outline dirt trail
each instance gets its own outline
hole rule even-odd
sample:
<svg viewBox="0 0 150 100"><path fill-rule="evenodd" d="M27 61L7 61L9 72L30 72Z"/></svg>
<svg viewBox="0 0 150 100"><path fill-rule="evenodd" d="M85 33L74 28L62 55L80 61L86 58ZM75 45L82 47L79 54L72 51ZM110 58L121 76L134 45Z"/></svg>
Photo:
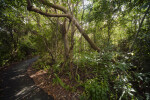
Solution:
<svg viewBox="0 0 150 100"><path fill-rule="evenodd" d="M28 76L27 72L27 68L30 67L28 66L38 59L38 57L34 57L36 58L29 59L25 61L23 61L15 65L7 70L0 73L0 100L52 100L54 99L50 96L49 96L42 90L36 86L35 85L32 79Z"/></svg>

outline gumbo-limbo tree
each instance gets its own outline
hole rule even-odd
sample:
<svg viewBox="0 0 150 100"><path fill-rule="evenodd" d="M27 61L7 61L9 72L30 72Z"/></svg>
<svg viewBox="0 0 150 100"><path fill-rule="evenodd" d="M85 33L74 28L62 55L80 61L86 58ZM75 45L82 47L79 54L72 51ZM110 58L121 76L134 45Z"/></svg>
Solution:
<svg viewBox="0 0 150 100"><path fill-rule="evenodd" d="M71 63L69 60L73 58L71 58L70 59L71 55L73 57L72 55L73 43L73 39L75 30L75 26L78 29L81 34L90 45L92 49L93 49L98 52L100 52L100 48L93 42L85 32L85 31L79 23L75 17L74 14L75 5L74 4L68 4L68 5L70 9L70 10L64 7L65 6L59 6L61 5L54 4L46 0L39 0L39 2L43 4L45 6L46 6L45 10L41 10L40 8L34 7L31 1L29 0L27 0L27 8L29 11L33 11L40 14L45 16L48 17L57 17L55 18L63 17L63 19L62 20L58 20L57 23L60 28L60 32L62 35L63 40L64 44L65 53L64 56L64 62L65 60L64 64L69 61ZM72 37L71 42L72 42L70 48L69 46L68 35L67 37L68 33L68 32L70 28L71 25L71 36L72 34L71 39ZM53 13L52 10L50 13L49 9L53 9ZM78 5L79 1L75 2L77 3L76 5ZM62 12L60 12L56 11L58 10Z"/></svg>

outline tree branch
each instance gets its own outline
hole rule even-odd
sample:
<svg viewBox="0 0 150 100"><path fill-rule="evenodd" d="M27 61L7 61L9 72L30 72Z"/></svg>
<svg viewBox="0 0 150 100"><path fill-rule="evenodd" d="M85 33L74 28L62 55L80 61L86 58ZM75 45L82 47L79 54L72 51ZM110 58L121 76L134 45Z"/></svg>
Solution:
<svg viewBox="0 0 150 100"><path fill-rule="evenodd" d="M67 14L50 14L42 11L38 9L33 7L34 6L30 6L28 9L29 11L33 11L42 15L44 15L48 17L65 17L69 18L71 17Z"/></svg>
<svg viewBox="0 0 150 100"><path fill-rule="evenodd" d="M144 20L146 16L146 15L148 12L150 8L150 4L146 11L142 19L140 25L139 23L139 27L137 33L136 32L134 40L130 48L131 51L135 43L139 33L142 26Z"/></svg>
<svg viewBox="0 0 150 100"><path fill-rule="evenodd" d="M67 28L67 32L68 32L71 24L71 22L70 20Z"/></svg>
<svg viewBox="0 0 150 100"><path fill-rule="evenodd" d="M38 13L42 15L44 15L48 17L66 17L71 20L72 20L73 24L77 27L79 31L87 41L93 49L99 52L100 52L100 48L95 45L95 44L89 37L85 32L83 28L82 28L78 22L71 14L66 11L68 10L64 8L64 7L47 2L49 1L44 0L40 0L43 4L56 9L63 11L63 12L67 14L62 14L60 15L56 14L52 14L44 13L44 12L40 10L35 8L30 4L32 2L28 2L31 0L27 0L28 5L27 8L29 11L33 11Z"/></svg>
<svg viewBox="0 0 150 100"><path fill-rule="evenodd" d="M70 12L72 12L71 9L70 2L67 0L67 1L69 8Z"/></svg>
<svg viewBox="0 0 150 100"><path fill-rule="evenodd" d="M68 12L66 8L62 7L62 6L51 3L46 0L40 0L41 3L48 6L59 10L65 12L63 13L67 13Z"/></svg>

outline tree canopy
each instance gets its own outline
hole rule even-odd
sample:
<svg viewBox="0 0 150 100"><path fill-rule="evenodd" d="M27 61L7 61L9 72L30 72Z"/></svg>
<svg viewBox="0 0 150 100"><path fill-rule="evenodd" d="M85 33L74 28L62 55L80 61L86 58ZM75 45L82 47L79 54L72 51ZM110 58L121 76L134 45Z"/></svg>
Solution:
<svg viewBox="0 0 150 100"><path fill-rule="evenodd" d="M0 53L0 65L2 69L13 62L24 60L28 55L33 56L38 55L41 57L33 64L33 68L40 70L41 69L48 70L54 79L54 83L58 83L66 89L76 92L80 91L80 99L87 100L126 100L130 99L135 100L150 100L150 67L149 69L150 63L150 4L149 0L10 0L1 0L0 3ZM65 75L70 81L76 83L72 87L63 81ZM83 87L82 92L80 87Z"/></svg>

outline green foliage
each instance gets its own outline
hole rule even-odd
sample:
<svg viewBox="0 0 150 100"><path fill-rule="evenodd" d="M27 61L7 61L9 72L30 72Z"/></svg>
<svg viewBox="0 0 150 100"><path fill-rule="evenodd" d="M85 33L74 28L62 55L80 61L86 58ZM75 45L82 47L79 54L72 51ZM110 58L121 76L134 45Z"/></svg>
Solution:
<svg viewBox="0 0 150 100"><path fill-rule="evenodd" d="M60 66L62 62L60 60L60 62L53 65L52 66L53 71L56 73L60 72L61 68L60 70Z"/></svg>
<svg viewBox="0 0 150 100"><path fill-rule="evenodd" d="M133 73L134 77L133 81L132 79L133 83L132 81L134 89L136 90L138 95L137 96L138 100L141 99L142 100L146 99L144 100L149 100L150 96L149 98L150 94L149 92L150 86L150 72L146 73Z"/></svg>
<svg viewBox="0 0 150 100"><path fill-rule="evenodd" d="M39 70L42 69L46 70L51 68L51 65L52 61L51 63L51 58L48 53L44 53L46 54L42 54L45 56L42 56L34 63L32 67Z"/></svg>
<svg viewBox="0 0 150 100"><path fill-rule="evenodd" d="M145 34L141 34L141 35L137 40L137 42L134 48L135 50L134 49L135 54L134 61L135 59L139 61L140 63L138 64L141 64L136 66L138 66L142 65L144 73L145 72L149 72L150 70L148 66L150 65L150 61L149 63L150 59L150 44L149 46L150 40L150 33L149 32Z"/></svg>
<svg viewBox="0 0 150 100"><path fill-rule="evenodd" d="M68 86L70 85L66 85L59 77L55 72L54 74L56 78L53 78L53 84L59 84L64 88L67 90L69 90L73 89Z"/></svg>
<svg viewBox="0 0 150 100"><path fill-rule="evenodd" d="M80 75L78 73L76 78L75 76L75 79L79 84L81 80L80 79Z"/></svg>
<svg viewBox="0 0 150 100"><path fill-rule="evenodd" d="M0 45L0 66L4 66L12 62L22 60L26 57L32 53L33 48L24 42L27 40L23 41L22 37L28 34L26 29L27 23L25 24L26 19L24 18L26 17L25 12L24 6L26 6L24 0L20 1L15 0L10 2L9 0L1 0L0 3L1 6L0 11Z"/></svg>
<svg viewBox="0 0 150 100"><path fill-rule="evenodd" d="M67 39L69 48L68 55L68 60L63 56L67 50L64 50L65 46L65 42L62 39L62 24L65 18L55 18L42 16L39 14L32 12L26 12L26 0L15 0L11 1L7 0L1 0L0 3L0 49L0 66L3 66L11 62L25 59L25 57L32 54L33 52L40 55L40 59L32 65L36 69L40 69L49 70L54 73L55 79L53 79L54 83L59 84L66 89L73 90L73 88L71 88L62 81L58 73L61 73L61 68L64 63L64 70L63 74L69 76L70 80L74 80L78 83L77 88L80 84L84 86L84 91L82 99L97 100L126 100L130 99L135 100L145 100L150 98L149 89L150 91L150 81L149 77L150 67L150 26L149 11L146 15L141 27L139 26L144 15L149 5L149 0L89 0L83 0L84 4L78 0L70 0L70 8L68 5L69 0L56 0L54 4L58 4L67 8L69 15L73 13L74 17L82 24L83 28L91 41L92 41L101 49L99 53L92 50L91 51L91 47L82 36L80 36L78 30L72 35L72 28L69 28L69 20L66 20L67 35ZM51 6L53 2L47 3L45 5L35 0L31 0L34 6L43 11L47 13L53 13L53 11L46 6ZM135 40L135 44L132 51L130 50L130 46ZM57 11L56 10L57 14L62 14L61 11ZM137 30L140 30L139 34L136 36ZM67 66L72 62L72 66ZM71 38L74 34L73 41ZM69 12L69 10L73 10L73 12ZM77 74L73 76L74 72ZM73 54L72 51L72 46L73 48ZM54 61L55 58L56 64ZM74 70L71 72L69 71Z"/></svg>
<svg viewBox="0 0 150 100"><path fill-rule="evenodd" d="M9 63L10 62L22 60L29 55L31 55L34 50L28 41L26 44L26 42L22 40L21 42L16 40L15 37L15 35L12 37L9 32L5 31L1 30L3 31L0 31L0 66L3 66Z"/></svg>
<svg viewBox="0 0 150 100"><path fill-rule="evenodd" d="M105 81L98 82L98 79L90 79L86 81L85 84L85 93L84 94L81 98L81 99L86 100L107 100L108 99L108 95L107 97L109 89L108 86L107 82Z"/></svg>
<svg viewBox="0 0 150 100"><path fill-rule="evenodd" d="M106 100L110 99L114 100L119 99L121 100L122 99L128 100L128 98L133 98L135 99L134 93L136 92L130 80L132 80L132 77L130 71L129 73L130 67L131 66L133 65L129 63L129 56L125 55L123 53L113 52L108 51L110 52L101 53L100 56L101 57L97 56L96 64L90 65L91 68L93 68L93 70L89 70L94 74L95 74L95 78L93 79L89 79L84 83L85 85L85 91L82 97L80 98L84 99L99 100ZM87 66L88 66L88 62L84 65ZM84 67L86 68L88 67Z"/></svg>
<svg viewBox="0 0 150 100"><path fill-rule="evenodd" d="M78 54L80 53L77 53L73 56L77 58L75 59L77 59L80 66L84 67L85 65L85 64L90 67L92 66L96 66L98 64L97 60L99 59L97 59L98 53L96 52L90 52L92 53L85 52L87 53L81 52L83 53Z"/></svg>
<svg viewBox="0 0 150 100"><path fill-rule="evenodd" d="M8 41L12 40L10 39L12 38L8 35L10 34L8 34L4 31L0 31L0 66L6 65L5 64L8 60L9 58L10 60L10 56L12 47L12 43Z"/></svg>
<svg viewBox="0 0 150 100"><path fill-rule="evenodd" d="M54 74L56 78L54 80L53 78L53 83L60 84L63 88L65 86L64 82L60 79L56 73Z"/></svg>

